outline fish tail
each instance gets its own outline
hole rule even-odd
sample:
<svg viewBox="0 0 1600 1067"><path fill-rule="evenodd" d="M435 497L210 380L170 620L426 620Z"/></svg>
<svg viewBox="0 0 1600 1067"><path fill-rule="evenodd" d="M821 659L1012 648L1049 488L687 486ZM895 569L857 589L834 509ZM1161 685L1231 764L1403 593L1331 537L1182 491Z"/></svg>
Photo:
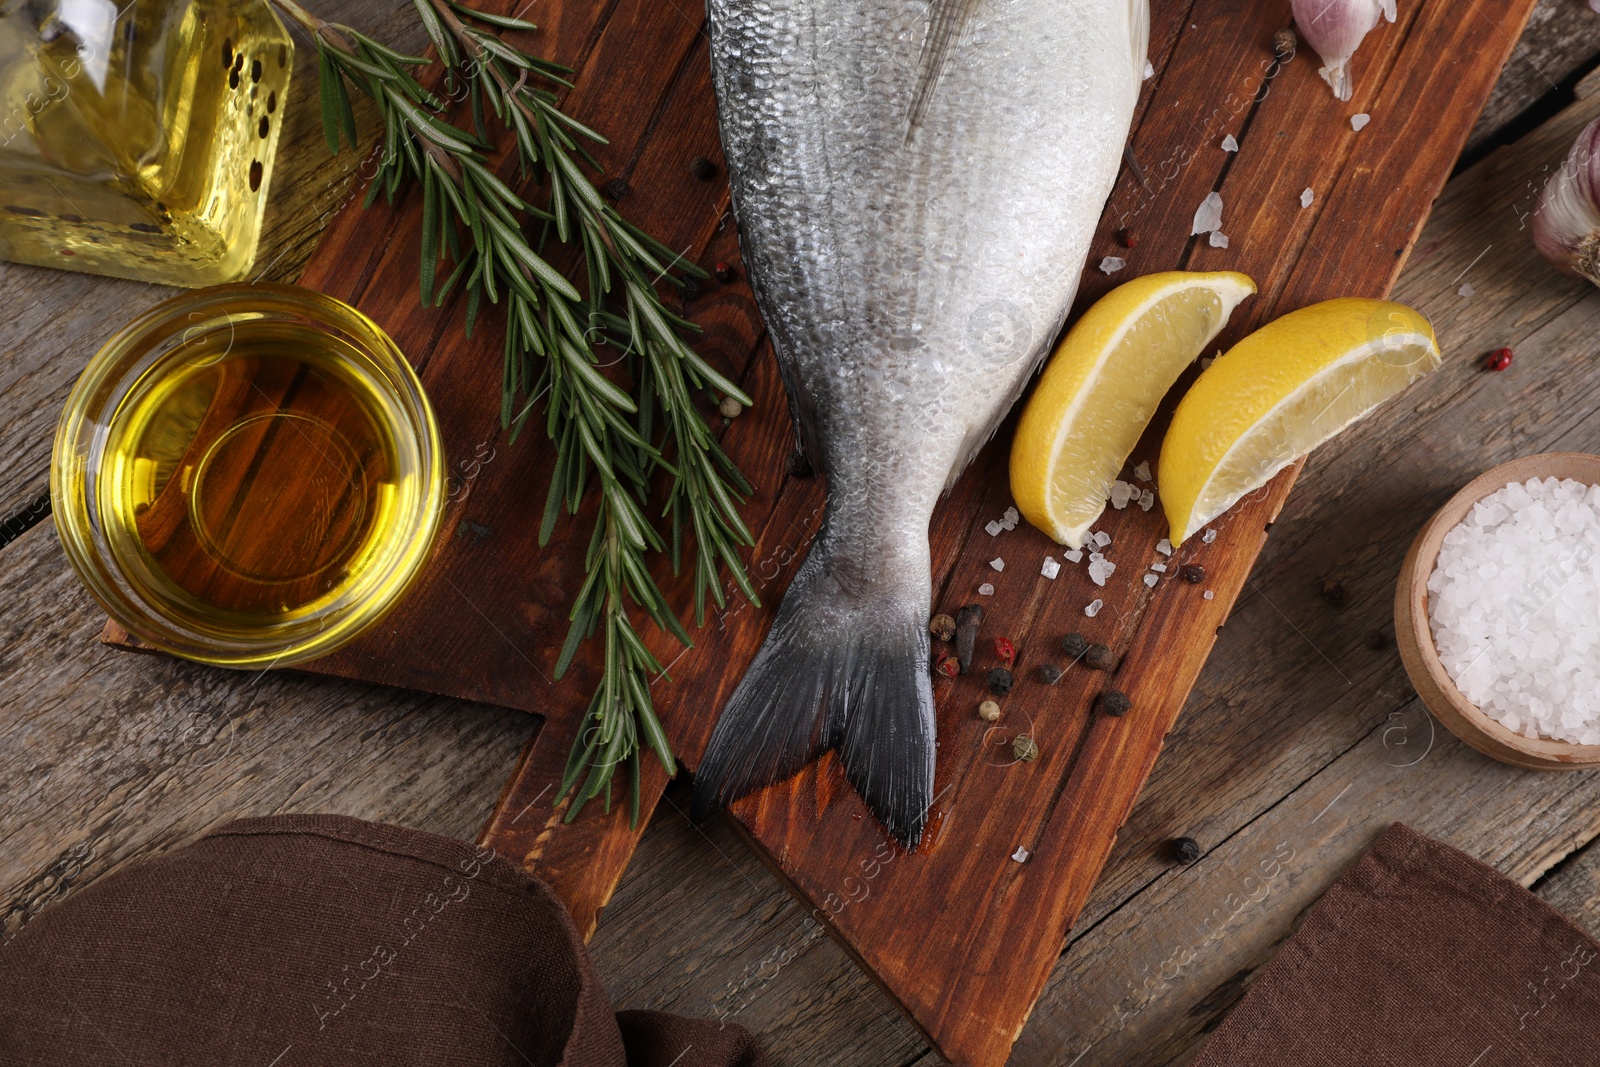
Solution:
<svg viewBox="0 0 1600 1067"><path fill-rule="evenodd" d="M866 597L848 591L831 568L825 536L811 551L783 599L770 632L719 717L708 748L695 773L695 818L759 788L790 776L828 749L837 750L847 780L891 834L910 850L919 843L931 802L935 759L935 717L930 677L926 590L921 592L921 609L896 606L917 601L916 596Z"/></svg>

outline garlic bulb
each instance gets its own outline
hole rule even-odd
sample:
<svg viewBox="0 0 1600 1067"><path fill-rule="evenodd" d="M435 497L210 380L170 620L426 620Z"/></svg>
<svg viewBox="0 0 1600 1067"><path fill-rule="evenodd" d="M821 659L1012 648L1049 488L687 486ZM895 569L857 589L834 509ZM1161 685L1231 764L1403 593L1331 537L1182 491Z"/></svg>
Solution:
<svg viewBox="0 0 1600 1067"><path fill-rule="evenodd" d="M1330 86L1337 100L1351 99L1353 85L1349 68L1350 59L1367 33L1375 27L1381 13L1391 24L1397 17L1396 0L1292 0L1294 22L1301 35L1317 52L1324 64L1319 73Z"/></svg>
<svg viewBox="0 0 1600 1067"><path fill-rule="evenodd" d="M1547 182L1532 221L1533 240L1541 255L1562 270L1584 277L1600 286L1600 118L1589 124L1576 139L1566 159Z"/></svg>

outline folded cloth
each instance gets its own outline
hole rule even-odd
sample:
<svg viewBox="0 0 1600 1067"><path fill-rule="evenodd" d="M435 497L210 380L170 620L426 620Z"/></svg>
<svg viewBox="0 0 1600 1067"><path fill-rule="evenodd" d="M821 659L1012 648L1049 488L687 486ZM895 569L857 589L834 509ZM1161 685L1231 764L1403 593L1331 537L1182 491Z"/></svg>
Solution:
<svg viewBox="0 0 1600 1067"><path fill-rule="evenodd" d="M337 816L287 816L236 821L181 850L104 877L41 913L0 950L0 1064L53 1065L312 1067L463 1065L470 1067L761 1067L766 1061L747 1031L650 1012L614 1013L566 909L547 886L491 851L439 836Z"/></svg>
<svg viewBox="0 0 1600 1067"><path fill-rule="evenodd" d="M1203 1048L1193 1067L1501 1067L1506 1064L1589 1065L1600 1063L1600 1040L1593 1029L1600 1016L1600 945L1534 894L1466 855L1398 823L1327 892Z"/></svg>

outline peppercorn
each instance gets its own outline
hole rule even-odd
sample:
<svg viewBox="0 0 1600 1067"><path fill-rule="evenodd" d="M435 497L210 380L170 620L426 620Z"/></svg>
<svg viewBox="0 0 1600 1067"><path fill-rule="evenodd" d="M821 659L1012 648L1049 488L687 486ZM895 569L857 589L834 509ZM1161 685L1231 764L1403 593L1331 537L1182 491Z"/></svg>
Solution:
<svg viewBox="0 0 1600 1067"><path fill-rule="evenodd" d="M978 707L978 714L981 719L991 722L996 721L1000 718L1001 712L999 705L994 700L983 700Z"/></svg>
<svg viewBox="0 0 1600 1067"><path fill-rule="evenodd" d="M941 613L931 619L929 625L929 631L937 639L943 641L950 641L956 633L956 622L950 615Z"/></svg>
<svg viewBox="0 0 1600 1067"><path fill-rule="evenodd" d="M696 156L690 161L689 168L691 173L695 178L703 181L711 179L716 173L716 166L706 156Z"/></svg>
<svg viewBox="0 0 1600 1067"><path fill-rule="evenodd" d="M1491 352L1486 358L1484 365L1485 369L1491 371L1502 371L1509 367L1513 360L1513 351L1507 347L1501 347Z"/></svg>
<svg viewBox="0 0 1600 1067"><path fill-rule="evenodd" d="M956 647L962 675L969 671L974 652L977 633L983 619L983 611L980 605L968 605L958 610L956 617Z"/></svg>
<svg viewBox="0 0 1600 1067"><path fill-rule="evenodd" d="M1114 717L1120 717L1127 713L1132 707L1131 702L1125 694L1116 690L1105 690L1098 696L1096 703L1096 709L1103 714Z"/></svg>
<svg viewBox="0 0 1600 1067"><path fill-rule="evenodd" d="M808 457L802 449L796 447L791 452L786 463L785 469L787 476L798 479L808 479L814 477L815 473Z"/></svg>
<svg viewBox="0 0 1600 1067"><path fill-rule="evenodd" d="M1117 659L1115 655L1105 644L1093 644L1086 651L1083 658L1084 664L1090 668L1099 671L1113 671L1117 665Z"/></svg>
<svg viewBox="0 0 1600 1067"><path fill-rule="evenodd" d="M955 677L961 673L960 665L956 656L947 655L939 659L936 670L941 674L947 677Z"/></svg>
<svg viewBox="0 0 1600 1067"><path fill-rule="evenodd" d="M1014 644L1005 637L997 637L994 641L994 648L997 657L1004 666L1009 669L1014 665L1017 653Z"/></svg>
<svg viewBox="0 0 1600 1067"><path fill-rule="evenodd" d="M1115 234L1116 238L1123 247L1131 250L1137 246L1137 241L1128 227L1120 227Z"/></svg>
<svg viewBox="0 0 1600 1067"><path fill-rule="evenodd" d="M1172 840L1172 850L1175 857L1179 862L1186 864L1192 864L1200 858L1201 850L1197 841L1190 837L1182 836Z"/></svg>
<svg viewBox="0 0 1600 1067"><path fill-rule="evenodd" d="M1368 648L1374 651L1383 651L1389 647L1390 639L1383 631L1375 630L1368 634L1365 642Z"/></svg>
<svg viewBox="0 0 1600 1067"><path fill-rule="evenodd" d="M744 409L742 404L736 399L730 396L725 396L719 403L719 411L725 417L730 419L738 417Z"/></svg>
<svg viewBox="0 0 1600 1067"><path fill-rule="evenodd" d="M1063 637L1060 644L1063 653L1075 660L1083 656L1091 646L1086 636L1078 632L1072 632Z"/></svg>
<svg viewBox="0 0 1600 1067"><path fill-rule="evenodd" d="M1339 607L1344 604L1346 597L1345 590L1341 582L1333 579L1325 579L1320 586L1320 595L1323 600L1332 606Z"/></svg>
<svg viewBox="0 0 1600 1067"><path fill-rule="evenodd" d="M1296 52L1298 41L1295 31L1291 28L1286 27L1276 31L1272 40L1272 45L1275 58L1281 63L1286 63L1293 59Z"/></svg>
<svg viewBox="0 0 1600 1067"><path fill-rule="evenodd" d="M1013 740L1012 748L1015 759L1021 762L1029 762L1037 758L1039 751L1038 744L1028 735L1017 735Z"/></svg>
<svg viewBox="0 0 1600 1067"><path fill-rule="evenodd" d="M1040 682L1050 685L1057 683L1062 676L1062 670L1054 664L1047 663L1039 666L1036 671L1036 676Z"/></svg>
<svg viewBox="0 0 1600 1067"><path fill-rule="evenodd" d="M1198 584L1204 581L1206 574L1204 567L1198 564L1189 564L1183 566L1180 571L1182 579L1191 584Z"/></svg>
<svg viewBox="0 0 1600 1067"><path fill-rule="evenodd" d="M719 260L713 267L713 273L719 282L727 283L733 280L735 276L732 266L727 263Z"/></svg>
<svg viewBox="0 0 1600 1067"><path fill-rule="evenodd" d="M1012 672L1004 668L994 668L988 672L986 681L990 692L998 696L1004 696L1009 692L1013 684Z"/></svg>
<svg viewBox="0 0 1600 1067"><path fill-rule="evenodd" d="M630 189L629 185L623 178L614 178L605 185L605 195L614 201L619 201L626 196Z"/></svg>

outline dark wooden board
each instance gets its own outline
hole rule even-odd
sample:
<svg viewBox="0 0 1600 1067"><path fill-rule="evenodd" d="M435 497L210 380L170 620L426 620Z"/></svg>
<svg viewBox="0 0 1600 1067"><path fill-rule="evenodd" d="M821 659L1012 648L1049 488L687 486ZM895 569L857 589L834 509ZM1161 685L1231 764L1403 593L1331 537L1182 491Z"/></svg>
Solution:
<svg viewBox="0 0 1600 1067"><path fill-rule="evenodd" d="M1053 583L1037 574L1050 543L1025 527L991 541L982 526L1007 507L1003 434L941 507L933 528L940 608L976 601L978 584L993 581L985 635L1016 639L1025 671L1043 660L1063 631L1080 628L1123 656L1114 681L1136 704L1124 720L1091 719L1087 707L1105 679L1075 667L1055 688L1019 683L994 733L971 713L981 695L976 677L940 682L940 802L929 846L911 858L894 852L829 761L738 806L741 828L952 1061L1003 1062L1294 479L1292 469L1220 521L1216 544L1184 546L1177 560L1206 566L1204 586L1139 583L1162 532L1158 512L1110 512L1105 523L1119 571L1104 591L1071 566ZM1171 267L1244 269L1262 285L1219 344L1274 315L1328 295L1386 293L1529 9L1531 0L1506 0L1461 17L1438 1L1403 4L1399 23L1375 30L1357 57L1356 98L1341 106L1319 81L1311 54L1275 69L1268 42L1287 16L1281 3L1246 3L1223 16L1181 1L1155 5L1149 81L1133 143L1150 187L1124 174L1113 193L1091 260L1114 253L1130 262L1115 278L1087 270L1080 305L1130 276ZM579 526L566 524L549 552L533 543L549 457L544 441L505 442L498 428L499 334L492 327L461 343L461 306L434 313L415 307L415 198L391 208L345 209L328 229L301 282L352 301L381 323L415 362L438 410L457 478L439 547L422 584L389 621L315 669L525 709L544 717L484 836L553 882L589 930L638 840L619 810L564 825L549 801L594 673L587 659L558 685L549 681L578 574ZM703 264L739 261L722 181L698 182L686 165L695 154L719 160L700 13L639 0L544 6L538 48L580 70L568 107L609 134L605 171L638 189L621 203L631 216ZM739 599L695 632L696 649L682 655L659 633L651 641L673 666L654 691L676 748L692 767L719 707L753 652L820 515L821 484L782 476L791 436L774 367L746 286L709 284L685 309L708 330L699 348L759 401L726 429L725 445L758 485L745 513L759 540L749 559L765 605L758 611ZM1212 189L1221 191L1230 249L1213 249L1188 236L1193 211ZM1027 765L998 757L1019 730L1038 738L1041 758ZM653 808L665 780L650 764L644 802ZM1361 110L1375 115L1366 132L1352 132L1347 117ZM1126 251L1110 235L1125 225L1138 241ZM1235 157L1217 146L1231 132L1243 145ZM1081 613L1094 595L1107 603L1094 620ZM1000 576L987 565L998 554L1010 564ZM1316 202L1301 210L1299 192L1310 186ZM1154 432L1135 458L1153 458Z"/></svg>

